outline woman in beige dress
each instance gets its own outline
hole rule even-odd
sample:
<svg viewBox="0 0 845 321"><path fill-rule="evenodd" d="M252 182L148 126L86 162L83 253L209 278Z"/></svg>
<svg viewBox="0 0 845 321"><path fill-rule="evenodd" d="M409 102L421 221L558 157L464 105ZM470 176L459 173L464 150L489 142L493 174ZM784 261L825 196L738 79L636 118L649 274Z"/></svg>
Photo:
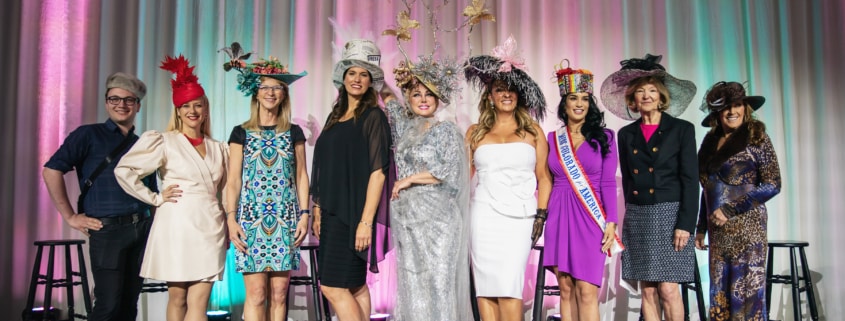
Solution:
<svg viewBox="0 0 845 321"><path fill-rule="evenodd" d="M208 301L213 281L222 279L225 259L226 240L224 212L218 196L225 183L228 153L226 145L209 137L209 101L188 65L188 61L180 56L177 60L167 56L161 68L176 73L176 79L172 81L174 110L166 132L149 131L144 133L116 166L115 175L122 188L129 194L157 208L143 260L140 275L146 278L167 281L168 288L167 320L205 320ZM157 172L165 189L161 194L153 192L142 183L140 179Z"/></svg>

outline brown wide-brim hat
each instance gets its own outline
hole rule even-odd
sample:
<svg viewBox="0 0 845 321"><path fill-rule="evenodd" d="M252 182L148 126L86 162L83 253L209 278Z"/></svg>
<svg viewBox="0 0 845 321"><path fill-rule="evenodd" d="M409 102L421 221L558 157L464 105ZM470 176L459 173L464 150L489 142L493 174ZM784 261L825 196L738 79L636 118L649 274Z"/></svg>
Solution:
<svg viewBox="0 0 845 321"><path fill-rule="evenodd" d="M744 87L740 82L730 82L720 81L715 84L705 93L703 101L699 109L709 114L702 120L701 125L705 127L711 127L712 120L717 117L718 113L736 102L741 101L748 104L754 112L757 110L765 103L765 97L761 96L748 96Z"/></svg>
<svg viewBox="0 0 845 321"><path fill-rule="evenodd" d="M669 93L670 102L665 112L673 116L678 116L683 113L692 101L696 93L697 89L694 82L677 78L665 71L664 67L659 63L663 56L647 54L643 59L633 58L620 62L622 69L613 73L602 83L600 94L601 99L606 109L616 116L624 120L631 121L640 118L640 113L631 110L625 98L625 92L630 83L639 78L649 76L658 77L663 83Z"/></svg>

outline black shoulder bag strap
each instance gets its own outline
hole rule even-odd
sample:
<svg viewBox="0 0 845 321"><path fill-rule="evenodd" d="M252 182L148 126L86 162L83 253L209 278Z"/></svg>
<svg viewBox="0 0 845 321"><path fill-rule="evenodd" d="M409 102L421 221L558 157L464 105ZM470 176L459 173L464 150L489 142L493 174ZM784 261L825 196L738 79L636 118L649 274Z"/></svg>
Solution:
<svg viewBox="0 0 845 321"><path fill-rule="evenodd" d="M119 146L116 147L98 166L83 182L77 204L77 213L84 213L83 200L92 186L94 181L101 173L120 153L137 140L137 136L131 133L128 133Z"/></svg>

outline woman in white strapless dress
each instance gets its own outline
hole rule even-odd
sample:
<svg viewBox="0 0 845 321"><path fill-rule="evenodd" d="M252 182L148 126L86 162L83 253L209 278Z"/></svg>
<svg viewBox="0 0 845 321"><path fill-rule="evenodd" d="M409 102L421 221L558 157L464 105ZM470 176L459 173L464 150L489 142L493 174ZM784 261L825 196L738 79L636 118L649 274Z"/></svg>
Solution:
<svg viewBox="0 0 845 321"><path fill-rule="evenodd" d="M544 101L537 87L535 91L527 91L526 87L537 85L523 72L515 68L506 72L498 72L495 65L486 76L480 77L475 72L490 70L490 66L480 67L494 59L489 56L479 56L469 59L472 66L467 73L468 79L475 82L493 78L488 83L480 83L484 91L479 107L479 121L468 129L466 140L471 150L473 170L478 182L470 206L470 250L479 310L482 319L486 321L509 320L522 320L522 295L527 261L532 245L542 232L551 185L547 164L548 146L543 130L530 116L529 111L537 117L543 114Z"/></svg>
<svg viewBox="0 0 845 321"><path fill-rule="evenodd" d="M522 299L525 269L532 244L531 235L537 204L535 193L537 186L535 148L530 144L523 142L489 143L478 146L474 153L474 164L478 182L470 205L471 221L471 250L477 297L504 297Z"/></svg>

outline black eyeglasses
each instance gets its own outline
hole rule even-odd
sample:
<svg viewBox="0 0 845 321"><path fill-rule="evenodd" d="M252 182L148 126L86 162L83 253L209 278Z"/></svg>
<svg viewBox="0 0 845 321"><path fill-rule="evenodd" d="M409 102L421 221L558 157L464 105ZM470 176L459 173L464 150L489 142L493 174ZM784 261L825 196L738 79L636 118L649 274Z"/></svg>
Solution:
<svg viewBox="0 0 845 321"><path fill-rule="evenodd" d="M122 100L126 106L133 106L141 101L139 100L141 99L134 97L127 97L111 96L106 98L107 103L111 105L115 106L119 105Z"/></svg>
<svg viewBox="0 0 845 321"><path fill-rule="evenodd" d="M283 86L278 85L276 86L258 85L257 88L261 91L271 91L269 90L277 91L281 91L285 89L285 87Z"/></svg>

